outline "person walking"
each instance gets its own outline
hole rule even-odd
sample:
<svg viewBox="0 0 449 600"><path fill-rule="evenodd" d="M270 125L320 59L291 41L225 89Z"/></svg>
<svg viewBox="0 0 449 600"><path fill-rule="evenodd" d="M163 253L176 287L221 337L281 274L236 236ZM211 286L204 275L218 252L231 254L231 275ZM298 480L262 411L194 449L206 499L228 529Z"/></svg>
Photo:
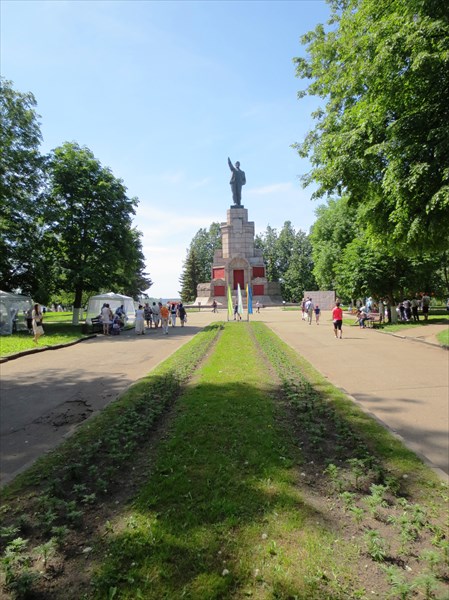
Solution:
<svg viewBox="0 0 449 600"><path fill-rule="evenodd" d="M178 306L178 314L180 319L181 325L181 327L185 327L184 326L187 321L187 313L181 301Z"/></svg>
<svg viewBox="0 0 449 600"><path fill-rule="evenodd" d="M177 304L175 303L171 303L170 307L171 325L173 327L177 326L176 325L177 309Z"/></svg>
<svg viewBox="0 0 449 600"><path fill-rule="evenodd" d="M158 303L159 308L159 312L161 319L161 327L164 334L168 335L168 331L169 309L164 304L163 306L161 302Z"/></svg>
<svg viewBox="0 0 449 600"><path fill-rule="evenodd" d="M333 324L335 337L337 340L338 336L339 331L339 338L342 339L342 330L343 312L340 306L340 302L337 301L332 313Z"/></svg>
<svg viewBox="0 0 449 600"><path fill-rule="evenodd" d="M44 334L44 330L42 325L43 321L43 314L41 310L40 305L36 303L34 306L32 313L32 327L34 335L33 339L34 343L38 344L38 339Z"/></svg>
<svg viewBox="0 0 449 600"><path fill-rule="evenodd" d="M301 304L302 318L303 321L306 320L306 311L305 304L306 306L306 301L305 297L304 297Z"/></svg>
<svg viewBox="0 0 449 600"><path fill-rule="evenodd" d="M306 312L307 314L307 318L309 325L311 325L313 316L314 309L314 305L311 297L310 299L310 296L305 305Z"/></svg>
<svg viewBox="0 0 449 600"><path fill-rule="evenodd" d="M234 307L234 320L241 320L241 315L239 313L238 306L238 302Z"/></svg>
<svg viewBox="0 0 449 600"><path fill-rule="evenodd" d="M136 335L144 335L145 323L144 317L145 317L144 311L142 305L139 305L137 311L136 309L135 331Z"/></svg>
<svg viewBox="0 0 449 600"><path fill-rule="evenodd" d="M320 314L321 310L318 305L316 305L314 311L315 312L315 316L316 324L319 325Z"/></svg>
<svg viewBox="0 0 449 600"><path fill-rule="evenodd" d="M153 303L151 308L152 312L152 319L154 326L157 329L159 327L160 321L160 310L159 305L154 302Z"/></svg>
<svg viewBox="0 0 449 600"><path fill-rule="evenodd" d="M146 324L147 328L150 329L152 328L152 310L148 303L145 303L144 308L144 317Z"/></svg>

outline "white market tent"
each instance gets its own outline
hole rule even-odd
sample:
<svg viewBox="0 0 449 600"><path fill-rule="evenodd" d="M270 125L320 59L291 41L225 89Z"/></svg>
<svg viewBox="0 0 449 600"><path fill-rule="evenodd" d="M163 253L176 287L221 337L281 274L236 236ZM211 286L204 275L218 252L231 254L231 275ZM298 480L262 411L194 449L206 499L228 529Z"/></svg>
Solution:
<svg viewBox="0 0 449 600"><path fill-rule="evenodd" d="M89 298L87 309L86 321L90 326L92 318L98 317L101 313L101 309L106 302L110 307L113 313L115 313L116 309L123 304L126 316L128 322L133 322L135 319L135 310L134 301L131 297L111 292L103 293Z"/></svg>
<svg viewBox="0 0 449 600"><path fill-rule="evenodd" d="M11 335L14 331L27 330L25 313L29 310L33 308L33 302L31 298L27 296L0 291L0 335Z"/></svg>

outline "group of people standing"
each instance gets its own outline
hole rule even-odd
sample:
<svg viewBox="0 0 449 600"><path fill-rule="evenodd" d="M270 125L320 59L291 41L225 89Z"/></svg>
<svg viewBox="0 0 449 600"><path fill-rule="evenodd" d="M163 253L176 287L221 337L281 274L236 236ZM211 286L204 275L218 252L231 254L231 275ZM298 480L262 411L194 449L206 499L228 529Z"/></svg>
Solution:
<svg viewBox="0 0 449 600"><path fill-rule="evenodd" d="M119 306L114 314L108 303L104 303L100 313L100 317L103 327L103 335L118 335L123 328L125 324L126 320L126 312L123 305Z"/></svg>
<svg viewBox="0 0 449 600"><path fill-rule="evenodd" d="M396 309L399 320L405 322L411 322L409 321L419 322L419 310L421 310L425 321L427 321L430 307L430 297L425 293L420 296L416 294L412 299L406 298L397 305Z"/></svg>
<svg viewBox="0 0 449 600"><path fill-rule="evenodd" d="M169 319L171 322L171 326L176 327L176 320L179 316L180 322L183 328L187 321L187 314L182 302L170 302L165 305L160 302L153 302L152 306L147 303L140 305L136 311L135 331L137 335L143 335L145 332L145 324L148 329L156 328L161 328L164 334L168 334L169 324Z"/></svg>

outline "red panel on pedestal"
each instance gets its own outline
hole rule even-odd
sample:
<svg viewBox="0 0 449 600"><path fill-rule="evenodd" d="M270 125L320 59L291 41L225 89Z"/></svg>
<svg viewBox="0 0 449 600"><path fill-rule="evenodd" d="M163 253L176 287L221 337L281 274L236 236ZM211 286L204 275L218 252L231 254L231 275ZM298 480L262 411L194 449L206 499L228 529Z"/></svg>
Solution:
<svg viewBox="0 0 449 600"><path fill-rule="evenodd" d="M225 296L225 286L216 285L218 286L214 286L214 295L217 296Z"/></svg>
<svg viewBox="0 0 449 600"><path fill-rule="evenodd" d="M263 267L253 267L253 278L261 277L265 277L265 267L261 266Z"/></svg>
<svg viewBox="0 0 449 600"><path fill-rule="evenodd" d="M225 277L225 271L223 267L219 267L221 268L213 268L213 279L224 279Z"/></svg>
<svg viewBox="0 0 449 600"><path fill-rule="evenodd" d="M253 288L253 296L259 296L264 295L264 285L254 285Z"/></svg>
<svg viewBox="0 0 449 600"><path fill-rule="evenodd" d="M237 285L240 284L240 287L242 291L244 288L244 271L243 269L241 270L234 270L233 273L233 289L237 289Z"/></svg>

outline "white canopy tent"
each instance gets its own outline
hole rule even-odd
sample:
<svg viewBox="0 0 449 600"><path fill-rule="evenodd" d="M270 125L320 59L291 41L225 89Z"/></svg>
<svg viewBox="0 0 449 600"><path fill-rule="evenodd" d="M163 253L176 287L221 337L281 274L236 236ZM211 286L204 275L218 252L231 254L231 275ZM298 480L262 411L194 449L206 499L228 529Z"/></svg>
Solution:
<svg viewBox="0 0 449 600"><path fill-rule="evenodd" d="M26 313L28 310L33 308L33 302L31 298L27 296L0 291L0 335L9 335L16 331L27 329L26 322Z"/></svg>
<svg viewBox="0 0 449 600"><path fill-rule="evenodd" d="M86 319L86 323L91 324L92 318L98 317L101 313L101 309L106 302L110 307L113 313L115 313L116 309L122 305L124 306L124 310L126 314L126 318L128 322L133 322L135 319L135 308L133 298L123 295L109 292L90 297L88 303Z"/></svg>

